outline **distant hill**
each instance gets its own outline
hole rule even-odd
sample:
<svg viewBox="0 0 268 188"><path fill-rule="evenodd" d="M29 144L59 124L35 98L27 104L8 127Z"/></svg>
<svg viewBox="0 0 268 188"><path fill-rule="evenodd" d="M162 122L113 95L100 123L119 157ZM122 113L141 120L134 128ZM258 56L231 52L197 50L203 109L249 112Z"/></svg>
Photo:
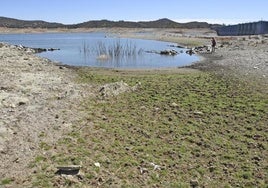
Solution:
<svg viewBox="0 0 268 188"><path fill-rule="evenodd" d="M155 21L139 22L137 23L141 24L142 27L149 28L178 28L182 26L181 24L174 21L170 20L166 18L162 19L160 19Z"/></svg>
<svg viewBox="0 0 268 188"><path fill-rule="evenodd" d="M69 27L74 28L102 28L109 27L107 28L115 27L132 28L137 28L141 26L137 22L123 21L118 21L100 20L92 20L94 21L90 21L82 23L71 25L69 25Z"/></svg>
<svg viewBox="0 0 268 188"><path fill-rule="evenodd" d="M139 22L121 21L111 21L107 20L91 21L86 22L75 25L72 26L76 27L80 27L84 28L93 27L117 27L136 28L176 28L181 27L181 24L178 23L168 19L164 18L165 19L155 20L157 21Z"/></svg>
<svg viewBox="0 0 268 188"><path fill-rule="evenodd" d="M99 20L87 21L87 22L69 25L67 25L59 23L55 23L47 22L39 20L28 21L24 20L20 20L12 18L0 17L0 27L15 28L106 28L104 27L110 28L114 27L131 28L214 28L220 25L210 24L209 24L205 22L198 22L180 23L167 19L168 18L161 19L154 21L142 21L138 22L124 21L119 21Z"/></svg>
<svg viewBox="0 0 268 188"><path fill-rule="evenodd" d="M39 20L29 21L14 19L12 18L0 17L0 27L15 28L56 28L65 27L65 25L64 24L56 23L52 23Z"/></svg>
<svg viewBox="0 0 268 188"><path fill-rule="evenodd" d="M120 21L112 21L106 20L94 21L90 21L74 25L70 26L76 28L89 28L93 27L97 28L108 27L116 27L135 28L210 28L215 27L215 24L209 24L205 22L196 22L182 23L178 23L174 21L164 18L165 19L161 19L154 21L142 21L138 22Z"/></svg>
<svg viewBox="0 0 268 188"><path fill-rule="evenodd" d="M84 28L93 27L101 28L102 27L114 27L133 28L176 28L181 27L181 24L180 24L168 19L161 19L154 21L143 22L139 22L121 21L112 21L106 20L94 21L90 21L74 25L72 26L76 27L80 28L80 27Z"/></svg>

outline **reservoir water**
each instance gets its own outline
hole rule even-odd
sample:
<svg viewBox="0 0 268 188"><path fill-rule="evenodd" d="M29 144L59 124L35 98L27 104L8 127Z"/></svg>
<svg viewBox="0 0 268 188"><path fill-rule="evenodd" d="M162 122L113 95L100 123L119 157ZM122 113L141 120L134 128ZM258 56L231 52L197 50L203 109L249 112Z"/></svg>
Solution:
<svg viewBox="0 0 268 188"><path fill-rule="evenodd" d="M178 44L166 42L150 40L120 38L104 33L42 33L40 34L0 34L0 42L5 42L16 45L21 45L36 48L48 48L59 49L61 50L50 51L39 53L38 55L64 64L76 66L104 67L111 68L133 68L137 69L148 68L179 67L192 64L194 62L198 61L198 57L194 55L190 56L185 53L186 49L174 47ZM161 55L157 52L163 51L168 49L178 51L179 53L173 56L165 55Z"/></svg>

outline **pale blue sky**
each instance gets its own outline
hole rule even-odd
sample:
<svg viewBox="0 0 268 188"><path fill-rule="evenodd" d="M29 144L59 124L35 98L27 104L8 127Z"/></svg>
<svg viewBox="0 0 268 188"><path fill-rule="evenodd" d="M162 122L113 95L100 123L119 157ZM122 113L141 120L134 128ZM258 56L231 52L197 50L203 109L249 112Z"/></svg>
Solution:
<svg viewBox="0 0 268 188"><path fill-rule="evenodd" d="M230 24L263 20L268 21L268 0L201 0L182 0L128 0L0 0L0 16L29 20L42 20L52 22L58 22L68 24L86 22L84 21L106 19L116 21L120 20L131 21L145 21L156 20L162 18L168 18L172 20L180 22L197 21L206 21L210 23Z"/></svg>

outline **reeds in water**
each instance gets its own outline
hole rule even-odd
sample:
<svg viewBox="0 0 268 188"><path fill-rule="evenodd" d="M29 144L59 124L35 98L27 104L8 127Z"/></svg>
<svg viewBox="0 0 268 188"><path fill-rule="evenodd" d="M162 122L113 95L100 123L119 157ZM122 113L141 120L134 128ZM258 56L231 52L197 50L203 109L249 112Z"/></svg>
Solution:
<svg viewBox="0 0 268 188"><path fill-rule="evenodd" d="M139 50L136 45L136 44L131 41L127 40L128 41L123 42L119 39L111 43L106 43L102 41L97 42L96 46L91 48L89 46L85 41L83 44L83 50L82 50L85 55L92 52L96 54L97 55L97 59L99 59L99 57L107 57L104 59L108 59L110 58L115 59L132 58L142 54L143 53L143 49L140 48Z"/></svg>

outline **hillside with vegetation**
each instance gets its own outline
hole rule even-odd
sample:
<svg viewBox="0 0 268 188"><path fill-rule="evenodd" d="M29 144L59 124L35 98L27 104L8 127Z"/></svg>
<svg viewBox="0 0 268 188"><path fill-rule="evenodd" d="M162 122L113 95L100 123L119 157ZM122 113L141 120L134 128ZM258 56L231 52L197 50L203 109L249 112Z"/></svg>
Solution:
<svg viewBox="0 0 268 188"><path fill-rule="evenodd" d="M52 22L48 22L39 20L34 20L30 21L26 20L21 20L12 18L0 17L0 27L13 28L67 28L71 29L76 28L107 28L117 27L128 28L190 28L213 28L220 25L214 24L209 24L205 22L199 22L179 23L166 18L161 19L153 21L142 21L136 22L120 20L121 21L99 20L93 20L81 23L75 24L65 24Z"/></svg>
<svg viewBox="0 0 268 188"><path fill-rule="evenodd" d="M65 27L64 24L58 23L52 23L39 20L30 21L14 19L12 18L0 17L0 27L15 28L58 28Z"/></svg>

